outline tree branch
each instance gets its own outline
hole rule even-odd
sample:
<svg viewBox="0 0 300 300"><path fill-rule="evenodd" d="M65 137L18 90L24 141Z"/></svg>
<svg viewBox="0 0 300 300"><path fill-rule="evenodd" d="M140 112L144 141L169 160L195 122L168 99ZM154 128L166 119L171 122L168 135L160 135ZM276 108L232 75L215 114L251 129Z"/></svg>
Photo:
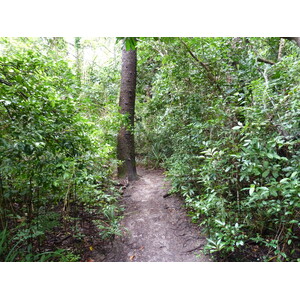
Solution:
<svg viewBox="0 0 300 300"><path fill-rule="evenodd" d="M5 80L1 78L0 79L0 83L2 83L6 85L10 86L14 85L12 83Z"/></svg>
<svg viewBox="0 0 300 300"><path fill-rule="evenodd" d="M2 83L9 86L13 86L15 84L13 83L12 83L1 78L0 79L0 83ZM24 93L20 91L21 92L18 92L20 96L22 96L24 100L27 100L28 98L28 96L24 94Z"/></svg>
<svg viewBox="0 0 300 300"><path fill-rule="evenodd" d="M181 39L180 38L180 42L184 45L188 52L192 57L195 61L199 63L201 67L203 67L207 73L207 75L209 79L212 83L216 85L217 88L220 93L223 93L215 78L211 73L207 65L198 59L193 53L185 42Z"/></svg>
<svg viewBox="0 0 300 300"><path fill-rule="evenodd" d="M2 103L8 114L11 120L13 120L13 118L9 110L6 105L2 102Z"/></svg>
<svg viewBox="0 0 300 300"><path fill-rule="evenodd" d="M275 63L275 62L262 58L258 57L257 60L257 61L269 64L274 65Z"/></svg>

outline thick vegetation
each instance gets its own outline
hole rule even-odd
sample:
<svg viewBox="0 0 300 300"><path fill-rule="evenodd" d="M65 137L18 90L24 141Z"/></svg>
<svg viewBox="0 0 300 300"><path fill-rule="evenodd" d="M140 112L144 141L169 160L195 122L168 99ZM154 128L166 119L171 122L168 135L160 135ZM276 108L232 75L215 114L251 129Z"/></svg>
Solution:
<svg viewBox="0 0 300 300"><path fill-rule="evenodd" d="M286 43L278 58L279 38L177 38L167 43L145 41L140 43L139 78L140 83L139 124L137 124L137 141L140 154L148 164L165 167L173 185L173 191L181 194L184 198L193 220L203 225L208 236L206 251L214 254L216 258L226 260L258 259L284 261L295 260L299 257L300 167L299 155L300 151L300 96L299 91L300 75L299 47L291 43ZM261 62L267 59L269 63Z"/></svg>
<svg viewBox="0 0 300 300"><path fill-rule="evenodd" d="M63 39L2 39L1 40L0 73L0 134L0 199L1 203L0 220L1 224L0 245L0 260L10 261L19 260L33 261L42 260L79 260L78 253L68 253L60 248L43 251L41 247L51 232L55 234L65 232L66 236L70 232L80 240L83 236L80 230L80 214L89 209L99 214L97 224L101 228L100 234L107 236L116 232L118 223L115 215L117 210L116 203L117 195L110 180L114 158L114 150L115 144L113 134L118 123L118 117L111 107L113 94L105 98L105 94L110 92L105 85L109 82L109 87L113 86L118 78L109 78L96 68L89 68L87 77L84 81L80 71L78 74L78 59L74 64L68 63L66 55L67 45ZM101 85L95 84L101 80ZM109 70L113 77L114 72Z"/></svg>
<svg viewBox="0 0 300 300"><path fill-rule="evenodd" d="M208 236L205 250L218 260L298 261L300 251L299 241L300 235L300 92L300 48L292 41L275 38L137 38L138 62L136 96L135 129L137 163L165 168L173 187L172 191L182 196L193 221L201 226ZM71 59L70 46L64 38L0 38L0 259L6 261L74 261L82 259L80 249L88 246L83 228L86 221L92 222L101 238L108 238L120 233L118 225L119 214L118 191L112 179L117 167L116 153L117 133L128 117L118 113L118 98L120 86L120 47L116 46L112 59L105 63L85 59L86 52L100 47L98 39L86 40L77 37L71 47L75 58ZM61 243L48 241L65 241L70 235L80 242L79 251L69 252ZM129 48L131 39L126 39Z"/></svg>

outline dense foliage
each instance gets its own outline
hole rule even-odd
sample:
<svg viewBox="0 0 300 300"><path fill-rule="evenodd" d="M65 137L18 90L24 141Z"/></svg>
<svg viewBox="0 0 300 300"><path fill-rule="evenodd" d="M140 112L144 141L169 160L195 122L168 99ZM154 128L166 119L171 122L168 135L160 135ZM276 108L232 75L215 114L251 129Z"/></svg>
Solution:
<svg viewBox="0 0 300 300"><path fill-rule="evenodd" d="M0 256L2 261L25 260L29 261L56 259L69 260L78 259L77 254L65 256L63 248L49 252L40 252L40 246L45 239L45 235L52 231L56 233L64 229L81 239L83 235L79 228L79 212L92 209L102 215L104 221L99 220L97 225L102 229L100 234L107 236L118 230L116 198L117 194L110 179L113 169L115 141L113 137L118 121L117 110L112 108L112 99L105 98L105 93L110 93L103 79L100 86L97 82L104 78L112 87L118 78L110 79L97 70L97 66L89 67L87 79L83 81L73 65L78 65L78 60L73 63L67 61L67 45L63 39L31 39L25 38L11 39L1 38L0 73L0 205L1 234L0 239Z"/></svg>
<svg viewBox="0 0 300 300"><path fill-rule="evenodd" d="M299 92L300 78L299 48L291 43L285 43L281 58L277 60L280 38L175 38L167 41L151 41L144 39L139 46L139 96L140 102L138 107L137 142L140 156L144 159L144 163L165 167L173 185L173 191L182 195L194 221L202 225L208 235L207 251L224 260L258 259L283 261L295 260L299 257L300 163L299 159L300 149L300 96ZM272 62L272 64L261 62L259 57Z"/></svg>
<svg viewBox="0 0 300 300"><path fill-rule="evenodd" d="M75 38L71 43L63 38L0 38L0 261L82 261L82 252L67 252L68 246L58 242L72 237L81 244L77 249L92 248L84 228L89 221L97 228L98 235L103 239L120 234L118 192L112 179L117 168L116 147L118 130L127 122L127 118L119 114L117 105L120 85L120 41L124 41L127 48L137 47L138 67L135 125L137 163L164 168L172 184L172 191L182 196L191 218L207 234L207 243L204 250L218 260L299 261L300 218L300 120L300 49L295 43L278 38L137 38L120 38L108 40ZM100 63L95 54L100 48L112 58Z"/></svg>

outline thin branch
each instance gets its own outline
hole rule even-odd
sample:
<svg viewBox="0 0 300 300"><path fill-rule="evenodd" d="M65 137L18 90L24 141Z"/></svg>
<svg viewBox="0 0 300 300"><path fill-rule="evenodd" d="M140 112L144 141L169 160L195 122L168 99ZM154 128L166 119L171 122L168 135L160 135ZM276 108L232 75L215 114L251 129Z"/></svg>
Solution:
<svg viewBox="0 0 300 300"><path fill-rule="evenodd" d="M215 84L220 93L224 94L223 93L220 87L217 82L215 77L211 74L211 72L206 64L199 60L190 49L186 43L181 39L180 38L180 42L184 45L188 52L196 62L197 62L204 68L207 73L207 75L210 81L214 84Z"/></svg>
<svg viewBox="0 0 300 300"><path fill-rule="evenodd" d="M0 79L0 83L2 83L9 86L12 86L16 83L12 83L1 78ZM26 95L21 91L17 93L19 94L19 95L23 97L24 100L27 100L28 98L28 96Z"/></svg>
<svg viewBox="0 0 300 300"><path fill-rule="evenodd" d="M12 83L5 80L1 78L0 79L0 83L2 83L6 85L10 86L14 85Z"/></svg>
<svg viewBox="0 0 300 300"><path fill-rule="evenodd" d="M8 114L11 120L13 120L13 118L9 110L6 105L2 102L2 103Z"/></svg>
<svg viewBox="0 0 300 300"><path fill-rule="evenodd" d="M257 60L257 61L269 64L274 65L275 63L275 62L262 58L258 57Z"/></svg>

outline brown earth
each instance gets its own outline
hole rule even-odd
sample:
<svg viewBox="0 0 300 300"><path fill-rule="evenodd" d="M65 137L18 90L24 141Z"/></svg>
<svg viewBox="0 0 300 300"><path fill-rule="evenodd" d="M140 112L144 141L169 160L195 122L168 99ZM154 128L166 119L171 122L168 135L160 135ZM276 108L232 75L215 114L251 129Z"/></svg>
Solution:
<svg viewBox="0 0 300 300"><path fill-rule="evenodd" d="M95 252L93 254L93 261L118 262L202 262L210 261L209 257L200 252L205 243L205 237L200 234L200 228L196 225L191 223L187 216L181 200L174 195L166 196L170 188L170 184L166 182L162 170L147 170L142 168L138 168L139 179L128 186L125 191L122 202L125 208L124 217L121 222L124 232L123 236L117 236L108 250L105 255Z"/></svg>

